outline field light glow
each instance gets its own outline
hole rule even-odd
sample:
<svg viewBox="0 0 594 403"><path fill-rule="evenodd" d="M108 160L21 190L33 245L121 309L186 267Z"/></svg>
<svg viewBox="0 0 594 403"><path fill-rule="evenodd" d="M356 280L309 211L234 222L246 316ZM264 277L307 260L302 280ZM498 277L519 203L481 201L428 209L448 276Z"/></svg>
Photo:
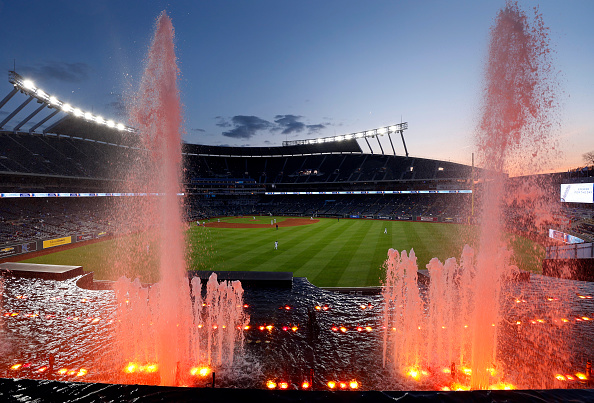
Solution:
<svg viewBox="0 0 594 403"><path fill-rule="evenodd" d="M35 90L35 85L32 80L27 79L23 81L23 86L27 89L31 90Z"/></svg>

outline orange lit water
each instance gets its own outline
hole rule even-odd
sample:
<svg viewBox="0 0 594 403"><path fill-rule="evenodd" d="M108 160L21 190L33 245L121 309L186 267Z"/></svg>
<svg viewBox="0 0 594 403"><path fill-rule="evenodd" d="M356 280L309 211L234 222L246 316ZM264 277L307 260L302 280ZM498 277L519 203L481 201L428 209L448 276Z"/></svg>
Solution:
<svg viewBox="0 0 594 403"><path fill-rule="evenodd" d="M384 364L398 374L414 373L416 378L420 377L420 368L449 368L453 378L459 373L464 373L464 382L458 382L456 387L476 389L501 388L506 375L502 369L513 362L509 375L524 387L535 388L552 387L550 369L564 365L559 357L570 357L571 339L561 330L546 332L523 327L516 335L505 329L504 310L514 288L505 284L517 270L514 257L503 236L506 230L546 234L554 213L558 208L549 184L532 177L507 185L506 174L527 175L546 170L557 154L555 137L558 126L558 89L547 29L539 13L530 18L513 2L508 2L498 14L492 27L486 63L482 112L476 132L478 160L481 167L486 169L483 177L475 178L480 208L476 219L481 229L474 249L466 246L459 262L452 258L443 263L435 259L427 264L431 281L427 297L428 307L421 309L413 286L417 268L414 253L390 251L387 265L384 320L388 327L396 326L398 337L384 332ZM574 283L553 282L548 290L567 302L574 293ZM567 314L568 306L559 303L546 306L557 319ZM534 323L543 324L544 319L533 319ZM519 337L524 343L515 343Z"/></svg>

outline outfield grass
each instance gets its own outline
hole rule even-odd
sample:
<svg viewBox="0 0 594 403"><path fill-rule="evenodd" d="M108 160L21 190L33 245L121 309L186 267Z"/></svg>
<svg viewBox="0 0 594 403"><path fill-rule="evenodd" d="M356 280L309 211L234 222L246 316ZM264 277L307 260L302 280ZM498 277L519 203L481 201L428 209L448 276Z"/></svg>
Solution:
<svg viewBox="0 0 594 403"><path fill-rule="evenodd" d="M195 270L291 271L295 277L306 277L314 284L321 287L378 286L383 277L382 266L390 247L400 251L414 249L419 267L424 268L431 258L436 257L443 261L450 257L459 258L464 243L472 243L476 231L474 227L454 224L345 219L322 219L314 224L292 227L275 227L270 225L270 220L276 218L279 224L285 217L256 217L256 221L251 217L229 218L222 220L243 223L258 223L267 224L266 228L207 228L193 224L187 232L190 247L188 253L189 268ZM26 260L26 262L41 263L83 265L85 270L94 271L96 279L113 279L115 275L106 254L113 250L115 241L111 240ZM132 259L133 268L129 271L134 275L140 275L143 281L152 282L158 278L155 256L156 247L151 247L151 253ZM522 254L533 254L534 244L524 239L515 241ZM522 255L522 269L538 270L538 265L526 266L531 260ZM134 237L130 244L139 244L143 243ZM279 241L279 250L274 250L274 241Z"/></svg>

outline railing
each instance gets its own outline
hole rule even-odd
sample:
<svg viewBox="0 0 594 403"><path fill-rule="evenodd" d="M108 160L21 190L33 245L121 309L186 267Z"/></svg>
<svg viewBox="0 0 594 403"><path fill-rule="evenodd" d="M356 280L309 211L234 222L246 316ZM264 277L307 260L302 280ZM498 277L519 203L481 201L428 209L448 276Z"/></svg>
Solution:
<svg viewBox="0 0 594 403"><path fill-rule="evenodd" d="M577 244L574 244L558 246L550 246L546 248L546 252L545 259L581 259L594 258L594 243L581 243Z"/></svg>

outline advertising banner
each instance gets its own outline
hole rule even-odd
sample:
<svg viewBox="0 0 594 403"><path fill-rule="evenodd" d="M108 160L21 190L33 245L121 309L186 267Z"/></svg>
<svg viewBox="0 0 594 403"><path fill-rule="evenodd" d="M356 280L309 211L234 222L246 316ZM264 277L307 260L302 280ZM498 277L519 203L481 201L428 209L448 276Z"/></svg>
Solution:
<svg viewBox="0 0 594 403"><path fill-rule="evenodd" d="M438 220L437 217L417 216L417 221L432 222L434 222Z"/></svg>
<svg viewBox="0 0 594 403"><path fill-rule="evenodd" d="M24 253L32 252L37 250L37 242L30 242L28 243L22 244L4 247L0 248L0 258L3 258Z"/></svg>
<svg viewBox="0 0 594 403"><path fill-rule="evenodd" d="M412 217L410 216L398 216L397 219L400 220L412 220Z"/></svg>
<svg viewBox="0 0 594 403"><path fill-rule="evenodd" d="M11 256L18 254L17 247L18 246L7 246L9 247L4 247L0 249L0 258L3 258Z"/></svg>
<svg viewBox="0 0 594 403"><path fill-rule="evenodd" d="M20 253L26 253L36 251L38 247L37 246L37 242L33 241L34 242L31 242L19 245L20 249Z"/></svg>
<svg viewBox="0 0 594 403"><path fill-rule="evenodd" d="M76 236L76 242L79 242L93 239L94 238L94 234L81 234Z"/></svg>
<svg viewBox="0 0 594 403"><path fill-rule="evenodd" d="M57 239L44 240L43 243L43 249L49 248L57 246L64 245L72 243L72 238L73 237L69 236L68 237L56 238Z"/></svg>
<svg viewBox="0 0 594 403"><path fill-rule="evenodd" d="M557 230L551 229L549 229L549 237L563 242L569 244L583 243L585 241L584 240L577 237Z"/></svg>

